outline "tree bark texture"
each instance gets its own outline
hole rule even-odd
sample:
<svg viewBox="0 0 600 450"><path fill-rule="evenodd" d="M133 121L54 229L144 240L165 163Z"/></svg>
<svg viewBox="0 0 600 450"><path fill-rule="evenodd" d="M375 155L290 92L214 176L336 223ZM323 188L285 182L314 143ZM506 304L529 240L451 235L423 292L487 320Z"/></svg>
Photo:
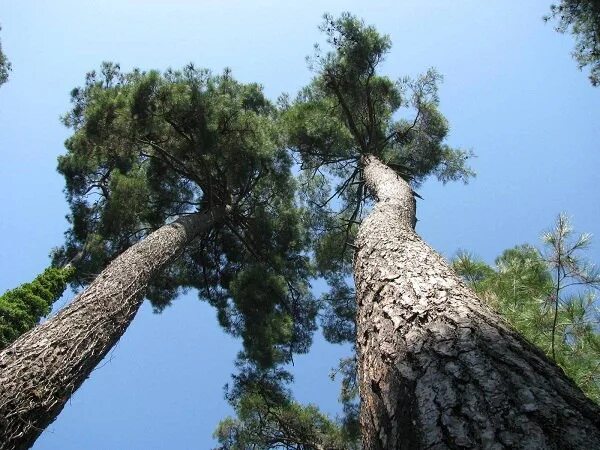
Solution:
<svg viewBox="0 0 600 450"><path fill-rule="evenodd" d="M53 318L23 335L0 354L0 450L28 449L41 433L58 415L66 402L123 334L133 319L143 301L145 290L150 279L173 260L193 238L211 227L218 213L205 212L181 217L173 223L165 225L120 255L82 292L69 305Z"/></svg>
<svg viewBox="0 0 600 450"><path fill-rule="evenodd" d="M354 272L357 296L357 340L362 432L364 449L495 449L600 449L600 408L585 396L560 368L512 329L493 311L479 300L453 271L445 260L425 243L414 231L415 206L413 193L409 185L375 157L369 155L362 157L366 185L377 201L373 210L360 226L354 263Z"/></svg>

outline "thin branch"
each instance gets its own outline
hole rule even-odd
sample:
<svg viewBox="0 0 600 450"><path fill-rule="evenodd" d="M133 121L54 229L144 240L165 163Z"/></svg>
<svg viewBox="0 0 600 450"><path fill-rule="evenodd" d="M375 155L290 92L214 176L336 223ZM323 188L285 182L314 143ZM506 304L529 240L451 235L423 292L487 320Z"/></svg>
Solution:
<svg viewBox="0 0 600 450"><path fill-rule="evenodd" d="M195 143L195 142L192 135L188 135L183 129L183 128L172 120L173 119L168 118L166 114L162 114L163 119L179 134L183 137L189 142L193 144Z"/></svg>
<svg viewBox="0 0 600 450"><path fill-rule="evenodd" d="M358 168L356 168L350 177L343 182L340 186L323 204L319 204L315 202L315 204L321 208L325 207L335 196L339 197L352 182L356 176L358 172Z"/></svg>

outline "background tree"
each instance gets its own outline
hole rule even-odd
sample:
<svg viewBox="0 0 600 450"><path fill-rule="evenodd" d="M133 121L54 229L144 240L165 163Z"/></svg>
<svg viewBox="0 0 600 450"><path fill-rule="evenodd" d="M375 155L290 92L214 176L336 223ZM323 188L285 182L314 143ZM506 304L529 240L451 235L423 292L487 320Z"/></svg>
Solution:
<svg viewBox="0 0 600 450"><path fill-rule="evenodd" d="M241 370L242 375L235 376L233 387L227 391L227 397L237 413L236 419L229 417L221 421L214 435L221 445L218 449L227 450L255 448L260 449L327 449L336 450L358 448L356 439L349 435L344 424L331 420L313 405L304 406L292 400L290 393L284 386L292 380L290 374L280 369L273 369L259 373L253 371Z"/></svg>
<svg viewBox="0 0 600 450"><path fill-rule="evenodd" d="M41 319L49 314L53 304L62 296L69 280L74 275L73 267L59 268L49 267L31 282L22 285L6 292L0 297L0 351L22 334L35 326Z"/></svg>
<svg viewBox="0 0 600 450"><path fill-rule="evenodd" d="M420 448L490 448L494 445L525 448L588 447L600 439L599 409L545 356L506 325L499 316L483 304L437 253L415 234L416 208L413 188L428 175L435 174L440 180L466 179L472 174L464 163L469 154L443 144L448 130L446 121L437 108L437 74L431 71L415 81L404 79L396 83L376 72L390 47L389 39L346 13L338 19L326 16L323 28L334 51L312 59L317 75L287 112L290 145L300 153L306 174L310 203L321 209L337 196L339 201L327 210L316 211L316 252L322 274L338 273L350 264L342 255L349 241L354 250L353 272L356 289L356 340L363 449ZM327 173L340 184L331 195L327 192ZM412 107L415 116L407 120L399 111L402 106Z"/></svg>
<svg viewBox="0 0 600 450"><path fill-rule="evenodd" d="M256 449L266 450L273 449L297 449L358 450L360 446L360 432L357 418L356 401L358 394L356 387L356 371L353 359L341 362L339 371L342 376L342 392L340 399L344 406L344 417L333 420L319 410L317 405L303 405L295 401L286 385L292 382L293 378L288 372L279 368L274 368L261 372L254 370L242 369L240 375L234 376L233 386L227 389L226 397L236 412L236 418L228 417L221 421L214 433L220 444L219 450Z"/></svg>
<svg viewBox="0 0 600 450"><path fill-rule="evenodd" d="M454 269L469 282L482 298L486 301L528 340L540 348L560 365L571 379L593 400L600 403L600 336L597 325L599 319L595 302L599 279L595 268L578 254L590 244L590 234L582 234L573 239L571 225L565 215L560 215L553 230L544 234L543 240L548 250L544 253L528 244L504 251L495 261L495 269L465 253L460 254L453 262Z"/></svg>
<svg viewBox="0 0 600 450"><path fill-rule="evenodd" d="M11 65L4 53L2 52L2 48L0 43L0 85L4 84L8 79L8 76L11 69ZM0 29L1 31L1 26Z"/></svg>
<svg viewBox="0 0 600 450"><path fill-rule="evenodd" d="M573 54L579 65L580 69L589 66L590 70L590 80L593 86L598 86L600 83L600 1L596 0L561 0L560 4L552 4L550 14L543 19L547 21L558 20L556 30L562 33L569 31L573 34L576 40L576 45Z"/></svg>
<svg viewBox="0 0 600 450"><path fill-rule="evenodd" d="M290 173L291 160L281 144L276 123L276 111L256 84L241 85L227 71L218 77L189 65L182 71L121 73L118 66L106 63L99 74L89 73L85 87L73 90L73 108L64 120L74 133L66 142L67 154L59 159L59 170L65 177L71 225L65 246L54 253L57 265L75 259L79 285L96 278L68 307L52 319L17 340L0 354L0 448L28 448L127 328L146 294L158 311L168 305L182 289L196 288L201 296L217 308L219 321L226 330L243 338L244 351L240 358L252 361L260 370L290 360L293 353L308 350L317 309L306 282L312 270L304 253L307 237L300 221L303 212L295 206L293 178Z"/></svg>

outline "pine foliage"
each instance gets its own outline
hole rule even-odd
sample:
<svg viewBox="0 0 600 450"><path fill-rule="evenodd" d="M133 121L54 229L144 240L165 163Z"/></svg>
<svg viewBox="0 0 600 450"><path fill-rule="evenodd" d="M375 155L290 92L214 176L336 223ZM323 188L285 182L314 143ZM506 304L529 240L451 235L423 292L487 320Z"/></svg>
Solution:
<svg viewBox="0 0 600 450"><path fill-rule="evenodd" d="M227 397L236 412L236 417L227 417L219 423L214 435L220 444L217 450L241 450L250 449L263 450L280 449L317 450L321 449L334 450L358 450L359 446L358 422L354 416L349 421L347 416L342 420L332 420L324 414L314 404L303 405L293 400L285 385L292 381L292 376L282 369L259 370L247 366L240 369L240 374L235 376L232 388L227 390Z"/></svg>
<svg viewBox="0 0 600 450"><path fill-rule="evenodd" d="M573 52L573 56L578 63L580 68L589 67L590 71L590 80L592 85L596 86L600 85L600 0L561 0L560 4L552 4L550 14L544 18L546 21L553 20L558 20L556 30L562 33L571 32L577 41Z"/></svg>
<svg viewBox="0 0 600 450"><path fill-rule="evenodd" d="M237 418L228 417L220 423L214 435L221 445L219 450L274 449L283 449L314 450L325 448L332 450L350 450L354 448L343 433L343 429L320 412L316 406L312 405L305 406L293 401L286 401L280 404L272 404L259 393L245 395L235 405Z"/></svg>
<svg viewBox="0 0 600 450"><path fill-rule="evenodd" d="M11 70L11 64L3 52L1 44L0 45L0 86L5 83L8 79L9 73Z"/></svg>

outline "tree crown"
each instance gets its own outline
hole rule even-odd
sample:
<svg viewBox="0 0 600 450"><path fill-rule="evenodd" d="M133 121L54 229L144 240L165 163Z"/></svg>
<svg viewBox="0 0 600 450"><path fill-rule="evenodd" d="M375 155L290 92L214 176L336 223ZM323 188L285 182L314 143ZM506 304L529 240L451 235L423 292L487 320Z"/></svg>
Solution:
<svg viewBox="0 0 600 450"><path fill-rule="evenodd" d="M117 64L104 63L100 72L88 74L85 86L72 91L73 107L63 121L74 133L66 142L67 153L59 158L59 170L65 177L67 198L71 206L70 223L65 246L55 252L55 261L64 263L75 257L79 282L84 283L118 254L176 216L219 207L227 211L223 220L209 232L195 240L169 269L152 281L147 295L157 310L164 308L182 289L197 288L201 296L217 308L219 321L229 331L243 337L247 356L265 366L290 359L292 351L306 351L310 342L316 310L307 282L312 270L304 251L308 241L301 219L303 212L295 205L293 177L290 172L291 160L282 144L277 124L277 110L264 96L259 84L243 84L234 80L229 70L218 76L190 65L180 71L123 73Z"/></svg>

